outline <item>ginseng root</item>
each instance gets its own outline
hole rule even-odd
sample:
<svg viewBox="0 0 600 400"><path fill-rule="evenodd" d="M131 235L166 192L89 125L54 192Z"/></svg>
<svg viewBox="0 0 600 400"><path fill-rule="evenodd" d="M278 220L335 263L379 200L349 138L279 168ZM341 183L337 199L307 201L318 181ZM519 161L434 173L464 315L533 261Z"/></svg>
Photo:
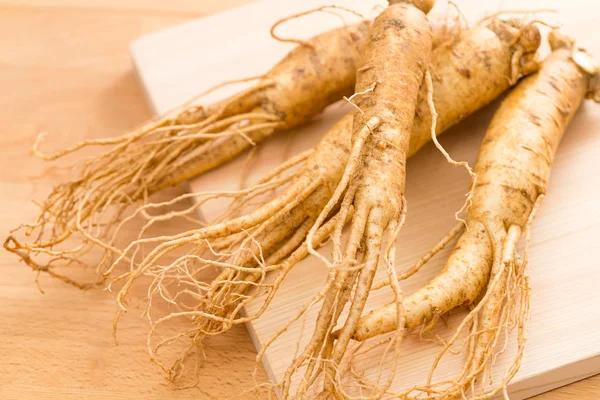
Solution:
<svg viewBox="0 0 600 400"><path fill-rule="evenodd" d="M183 336L198 344L205 335L223 333L233 325L257 318L268 306L280 283L295 264L307 255L307 243L303 242L308 230L331 196L343 173L350 152L353 115L349 114L335 125L311 154L306 157L306 161L299 173L294 175L292 186L280 196L251 213L210 226L168 238L156 238L164 242L137 267L131 265L131 273L124 276L128 281L118 297L121 307L132 284L143 275L151 275L154 281L149 291L149 296L163 296L172 277L180 285L185 281L185 293L192 294L194 304L153 323L153 328L175 317L193 317L193 327ZM494 32L487 27L477 27L455 40L449 41L433 54L434 63L439 72L435 87L443 80L457 83L462 91L450 91L442 87L436 101L440 101L438 133L442 131L489 102L507 88L514 51L503 45ZM426 90L422 87L408 153L410 157L432 138L430 131L431 115L427 105ZM212 255L219 239L223 239L230 245L234 242L242 242L232 256L218 256L216 262L197 255L207 248L206 241L216 240L210 246ZM187 245L196 246L193 252L164 267L158 267L159 260L174 250ZM199 283L194 275L207 266L223 267L223 272L209 285ZM350 210L348 215L329 219L313 238L314 247L328 238L337 220L351 216ZM260 310L256 315L238 316L244 306L259 297L262 303ZM473 68L472 58L496 49L497 61L480 58L472 73L465 73L465 68ZM479 96L474 93L484 84L491 84L494 88ZM514 34L518 30L500 22L493 23ZM266 282L266 273L276 270L276 277ZM470 98L472 102L451 101L456 94L457 99ZM178 374L160 364L172 377ZM150 347L150 351L154 361L156 348ZM277 176L281 166L268 179ZM267 183L269 179L261 181L257 188ZM134 242L126 253L139 244ZM489 62L489 69L483 67Z"/></svg>
<svg viewBox="0 0 600 400"><path fill-rule="evenodd" d="M349 155L352 126L352 115L348 114L329 131L307 158L300 172L285 192L248 214L168 238L144 239L133 242L106 273L110 274L113 268L130 253L136 254L136 246L156 240L165 241L139 263L134 263L133 257L127 258L132 271L116 279L126 278L126 282L116 297L120 310L124 310L126 296L137 279L145 275L151 276L153 281L148 292L150 296L162 296L168 292L168 286L175 278L188 294L192 291L197 303L193 308L174 313L153 323L152 332L159 325L172 318L194 316L193 328L186 334L197 346L205 335L213 335L227 331L234 325L257 318L265 311L281 282L294 265L307 255L306 235L327 202L331 197L343 173ZM224 268L210 286L199 283L195 276L205 268L212 266ZM173 251L187 245L194 246L193 251L181 257L169 265L161 267L159 261ZM242 308L258 297L263 298L264 303L257 315L238 317ZM316 246L328 239L335 224L332 218L317 232L312 243ZM169 369L156 361L155 350L150 348L152 359L173 377L182 372L174 367L181 365L179 359ZM217 254L216 248L221 247L224 239L231 256ZM278 272L272 283L266 281L267 272ZM201 256L205 251L218 256L216 260ZM416 141L420 147L411 147L411 156L426 142Z"/></svg>
<svg viewBox="0 0 600 400"><path fill-rule="evenodd" d="M350 301L348 316L333 346L326 342L323 348L313 348L320 342L311 340L300 359L318 351L310 362L295 395L301 398L313 380L313 373L324 368L323 396L335 392L334 384L337 364L346 347L364 306L377 267L384 238L393 238L404 222L406 205L404 198L405 166L419 89L431 61L432 33L425 15L433 5L433 1L412 3L390 1L390 5L375 19L371 28L362 64L357 72L357 82L355 92L360 94L356 101L357 110L354 114L351 155L337 193L345 191L340 211L343 215L350 206L354 211L347 240L344 250L340 239L342 222L333 239L333 264L336 283L327 294L318 317L314 336L326 335L336 322L346 302ZM307 238L310 244L312 233L329 211L327 206ZM289 391L288 371L281 386L285 398ZM328 205L338 201L339 195L334 196ZM387 256L391 257L394 251L392 244ZM295 360L291 372L297 366Z"/></svg>
<svg viewBox="0 0 600 400"><path fill-rule="evenodd" d="M151 194L212 169L230 160L252 145L261 141L275 132L286 130L306 122L323 111L327 106L353 93L357 60L365 41L370 22L364 21L315 36L292 51L250 88L219 102L205 106L187 105L152 121L132 132L116 138L89 140L52 155L41 154L34 146L34 152L46 159L53 160L90 145L112 145L112 149L83 163L77 179L56 186L41 206L41 213L32 224L24 225L12 232L5 246L35 270L47 272L70 283L77 284L70 279L52 272L57 267L71 264L96 244L105 248L104 258L96 265L101 274L114 259L112 230L122 218L128 206L147 202ZM17 237L16 230L24 230L27 240Z"/></svg>
<svg viewBox="0 0 600 400"><path fill-rule="evenodd" d="M322 302L315 329L308 344L287 370L281 384L284 397L289 395L294 374L301 366L306 365L304 376L298 383L296 397L302 397L324 371L324 395L340 393L344 389L338 388L337 369L358 323L372 283L385 236L390 244L386 256L390 283L395 288L396 304L402 306L402 295L393 269L394 241L402 222L404 205L404 163L408 146L404 131L412 126L411 146L419 140L427 141L435 137L435 132L441 132L490 102L524 74L530 73L538 67L534 55L540 43L539 31L532 25L519 26L517 22L493 19L464 33L455 41L442 46L433 52L433 100L437 114L430 108L428 84L421 88L421 101L412 105L412 90L418 91L429 62L421 57L426 53L427 27L421 12L411 5L399 4L390 7L406 14L398 17L384 15L374 22L371 32L371 49L366 53L374 61L360 68L357 78L357 93L367 92L358 98L357 106L361 111L355 111L351 154L343 177L334 195L307 236L308 244L312 243L312 235L341 199L339 214L343 216L352 208L353 214L345 247L342 253L342 216L333 232L333 263L312 252L330 265L331 270L324 288L310 303ZM393 56L382 48L386 35L402 37L402 49L410 49L411 55L400 54ZM332 332L346 303L350 303L347 318L333 338ZM432 116L438 117L435 131L431 134ZM394 350L396 353L403 333L399 330ZM385 72L378 71L385 59ZM405 318L401 311L397 323ZM378 393L384 392L388 382ZM412 42L416 37L418 46Z"/></svg>
<svg viewBox="0 0 600 400"><path fill-rule="evenodd" d="M169 318L194 316L194 326L187 336L198 345L204 336L225 332L237 321L233 321L243 306L253 298L247 291L254 289L257 296L275 292L277 288L265 282L266 274L269 270L290 268L303 257L293 253L304 241L309 228L313 225L323 206L331 196L343 171L349 149L349 119L343 119L333 127L306 159L300 171L295 176L291 185L280 195L249 213L212 225L180 234L169 238L141 239L132 243L108 270L107 274L129 254L136 254L136 246L153 240L164 241L139 263L133 263L133 256L129 259L131 271L122 276L127 280L116 297L121 311L125 309L124 303L131 286L142 276L149 275L154 278L148 295L162 295L174 278L196 301L193 309L171 314ZM224 268L220 275L209 285L199 283L195 277L203 268L210 267ZM192 246L194 251L161 268L159 261L172 252L185 246ZM173 377L173 368L163 368ZM207 250L210 256L200 255ZM226 251L216 252L224 246ZM211 255L218 255L216 261Z"/></svg>
<svg viewBox="0 0 600 400"><path fill-rule="evenodd" d="M395 396L440 399L461 397L471 389L469 398L488 399L503 390L506 396L507 385L519 368L526 339L525 331L530 311L530 287L527 266L531 224L545 194L554 156L567 125L586 96L599 102L597 81L600 70L597 63L582 50L574 49L572 40L557 31L553 31L548 38L553 52L544 62L539 72L526 78L507 96L494 116L487 131L474 169L477 179L472 184L472 202L467 213L466 228L440 274L425 286L402 302L404 329L413 329L426 324L430 326L441 315L460 305L473 307L438 355L429 373L426 384ZM397 305L393 303L371 312L361 318L352 339L362 341L374 336L398 329ZM442 357L447 354L467 330L465 363L459 374L451 380L434 383L433 375ZM497 343L516 327L517 353L496 387L485 388L496 356L504 350L496 351ZM522 258L517 253L517 241L525 235L525 248ZM475 390L475 382L478 378L481 383Z"/></svg>
<svg viewBox="0 0 600 400"><path fill-rule="evenodd" d="M115 247L116 227L125 217L127 208L147 204L149 196L165 188L176 185L225 163L272 134L305 123L329 105L353 93L358 59L365 42L370 21L363 22L323 33L307 41L278 39L302 44L263 76L238 81L258 81L252 87L226 99L206 106L197 105L195 100L123 136L107 139L89 140L52 155L42 154L38 149L39 141L34 145L34 153L47 160L54 160L91 145L113 146L112 150L83 162L77 179L58 185L41 205L41 212L34 222L15 229L7 240L6 248L16 253L25 263L38 272L42 271L78 287L89 288L94 284L83 285L57 272L57 268L75 263L84 264L82 258L95 244L105 250L101 260L93 263L101 275L119 253ZM432 19L439 43L452 39L463 28L460 20L437 16ZM16 231L24 231L26 240L19 238ZM322 7L314 11L326 10L333 7Z"/></svg>

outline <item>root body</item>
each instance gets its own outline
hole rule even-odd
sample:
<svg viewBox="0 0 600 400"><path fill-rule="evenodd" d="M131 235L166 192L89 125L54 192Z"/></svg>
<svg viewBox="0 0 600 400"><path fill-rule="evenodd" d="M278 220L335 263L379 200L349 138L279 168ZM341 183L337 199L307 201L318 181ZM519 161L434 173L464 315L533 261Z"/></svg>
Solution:
<svg viewBox="0 0 600 400"><path fill-rule="evenodd" d="M433 93L427 93L428 85L420 85L426 72L423 66L428 66L424 40L427 34L417 32L412 23L422 26L422 14L412 6L399 4L397 9L410 10L410 23L401 18L381 19L382 32L377 31L377 19L371 31L370 48L384 49L386 34L393 35L391 26L401 26L400 35L416 35L409 39L403 36L401 51L409 50L410 56L391 56L389 52L378 54L378 49L366 51L365 59L385 65L385 72L368 63L358 70L356 93L365 93L357 97L352 142L353 149L343 177L334 195L317 221L316 227L342 195L340 213L350 206L354 212L344 250L341 241L341 226L334 231L333 268L326 285L328 292L323 295L323 302L312 338L302 354L292 363L282 382L284 396L289 393L295 371L306 363L307 368L295 394L300 398L323 372L325 382L323 394L344 395L337 372L350 340L364 334L359 319L368 296L384 242L387 238L386 262L395 298L390 310L382 311L395 322L385 322L396 328L400 320L404 329L436 315L436 309L426 304L422 306L416 298L403 299L393 268L394 241L403 220L405 168L406 154L420 148L431 139L432 112L427 100L431 94L437 115L436 133L442 132L493 100L511 85L511 77L529 73L534 69L530 61L539 44L539 33L534 26L519 26L494 20L464 32L455 40L444 43L433 51L431 67ZM484 271L473 277L473 288L461 294L464 304L474 301L489 274ZM332 334L343 309L349 301L348 315L338 331ZM396 353L403 335L400 330L391 345ZM384 386L376 389L374 397L384 394L389 381ZM412 129L409 146L404 133L408 129ZM377 101L390 98L383 107ZM418 93L413 99L406 93ZM398 77L392 71L402 71Z"/></svg>
<svg viewBox="0 0 600 400"><path fill-rule="evenodd" d="M402 305L406 316L404 329L412 329L435 320L441 315L458 306L471 306L472 309L437 357L431 369L425 386L395 395L402 397L419 392L426 398L443 399L461 397L470 389L474 398L491 398L506 387L518 370L526 339L525 331L530 311L530 289L527 267L530 226L545 194L553 158L565 129L584 98L593 90L593 77L574 61L571 41L558 39L556 32L551 35L552 54L544 62L539 72L526 78L507 96L494 116L484 139L474 171L477 177L472 188L472 203L467 212L466 228L440 275L405 300ZM397 329L397 304L389 304L362 317L354 334L354 339L362 340ZM465 365L459 374L450 381L433 382L433 374L441 359L459 339L464 330L468 330ZM496 387L486 388L486 378L491 376L491 368L498 354L496 348L499 341L516 327L517 353ZM526 235L525 252L521 259L516 253L517 243L522 235ZM481 379L481 388L475 389L475 381Z"/></svg>
<svg viewBox="0 0 600 400"><path fill-rule="evenodd" d="M252 87L214 104L197 105L197 98L165 115L150 121L136 130L116 138L88 140L54 154L46 155L39 150L40 139L34 144L34 153L47 160L54 160L88 146L113 146L110 150L81 164L76 179L56 186L41 206L41 212L34 222L15 229L5 245L34 270L47 273L75 286L87 289L95 284L82 284L60 274L57 269L77 263L85 265L80 259L95 245L104 249L101 260L93 264L101 276L120 254L116 246L117 227L121 221L129 219L126 211L133 206L146 205L152 194L208 171L229 161L245 150L275 133L304 123L320 113L329 105L353 93L359 57L366 42L370 21L363 21L318 35L307 41L293 41L301 44L264 75L225 83L256 82ZM445 30L448 19L438 18L433 20L441 43L455 34L455 29ZM95 285L105 282L102 276ZM24 232L23 239L16 231Z"/></svg>
<svg viewBox="0 0 600 400"><path fill-rule="evenodd" d="M42 206L41 214L33 224L26 226L27 241L16 239L8 249L14 249L34 269L45 271L70 263L72 257L80 258L94 244L105 248L105 255L96 268L102 274L120 253L114 249L114 229L123 218L127 208L147 201L150 195L166 187L175 185L223 164L275 132L285 130L306 122L323 111L327 106L353 93L357 60L366 38L369 22L365 21L320 34L293 50L250 88L226 99L206 106L187 105L118 138L87 141L54 155L46 156L40 153L36 142L35 152L47 159L54 159L91 145L112 145L112 149L82 164L78 179L56 186ZM73 248L67 241L71 236L76 243Z"/></svg>
<svg viewBox="0 0 600 400"><path fill-rule="evenodd" d="M333 255L335 272L330 277L334 282L324 299L312 338L302 353L286 373L282 385L283 398L289 394L292 376L298 367L308 360L308 367L296 393L301 398L321 372L325 373L324 394L334 391L337 369L366 302L377 267L384 237L394 237L399 227L404 207L405 166L419 91L425 72L431 61L432 33L425 14L433 3L424 2L418 6L401 2L389 6L373 21L361 67L357 71L356 93L362 93L357 98L353 121L352 150L344 175L334 195L319 217L312 231L316 230L344 191L340 212L345 214L350 206L354 209L347 241L343 251L339 242L334 243ZM334 344L329 345L329 336L347 302L350 302L348 315ZM341 218L338 223L345 223ZM341 224L337 230L341 232Z"/></svg>

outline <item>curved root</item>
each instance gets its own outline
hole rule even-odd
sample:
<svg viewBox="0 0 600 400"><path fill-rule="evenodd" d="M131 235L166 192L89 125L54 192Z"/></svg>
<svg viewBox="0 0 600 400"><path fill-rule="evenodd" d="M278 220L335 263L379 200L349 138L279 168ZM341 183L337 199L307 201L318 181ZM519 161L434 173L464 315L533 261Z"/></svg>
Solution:
<svg viewBox="0 0 600 400"><path fill-rule="evenodd" d="M115 228L126 218L127 210L134 205L146 205L151 194L212 168L230 159L272 132L282 123L280 117L264 111L258 105L257 93L274 84L266 79L255 86L221 102L205 107L191 105L155 120L132 132L117 138L89 140L52 155L44 155L38 151L39 140L35 143L34 152L45 159L56 159L91 145L114 146L110 150L83 163L76 179L56 186L46 200L40 205L41 211L33 224L25 225L12 232L11 244L5 247L18 255L36 270L46 272L58 267L71 264L71 258L81 258L95 245L103 248L104 254L96 269L101 275L120 253L116 248ZM17 231L22 231L29 240L16 239ZM67 283L76 283L64 278Z"/></svg>

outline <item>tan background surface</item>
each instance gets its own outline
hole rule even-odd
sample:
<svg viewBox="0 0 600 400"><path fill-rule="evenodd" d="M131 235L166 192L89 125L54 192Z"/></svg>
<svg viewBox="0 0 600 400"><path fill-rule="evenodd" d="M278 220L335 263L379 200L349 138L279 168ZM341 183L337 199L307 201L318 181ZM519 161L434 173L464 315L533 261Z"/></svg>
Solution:
<svg viewBox="0 0 600 400"><path fill-rule="evenodd" d="M143 0L117 1L32 0L28 1L0 0L0 180L0 234L5 235L9 229L32 218L36 210L30 199L45 196L52 184L66 179L67 171L55 168L31 157L29 150L35 136L41 129L52 133L52 141L47 148L55 148L88 137L113 136L139 124L150 116L134 74L128 52L128 43L137 36L246 2L242 0L211 1L175 0L167 2ZM242 390L252 386L250 375L253 366L255 351L243 327L237 327L227 335L211 339L208 343L207 362L200 371L201 386L192 390L176 391L164 384L160 373L148 360L144 343L147 326L134 315L124 319L119 336L119 346L114 345L110 329L116 307L111 294L99 291L81 292L45 277L40 279L45 294L40 293L34 283L35 276L12 255L0 250L0 399L52 398L121 399L132 398L179 399L238 398ZM543 395L540 399L596 399L600 390L600 375Z"/></svg>

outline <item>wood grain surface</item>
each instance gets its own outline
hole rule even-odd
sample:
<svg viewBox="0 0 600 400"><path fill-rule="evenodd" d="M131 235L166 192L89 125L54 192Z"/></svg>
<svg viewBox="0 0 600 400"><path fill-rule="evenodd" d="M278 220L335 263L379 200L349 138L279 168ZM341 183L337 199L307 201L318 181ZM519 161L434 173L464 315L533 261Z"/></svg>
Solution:
<svg viewBox="0 0 600 400"><path fill-rule="evenodd" d="M40 161L30 155L30 145L41 130L52 134L46 145L48 149L57 149L84 138L113 136L137 125L150 117L128 55L128 43L139 35L186 21L217 10L246 2L231 0L222 2L204 1L90 1L46 0L12 1L0 0L0 146L2 153L0 160L0 234L5 235L12 228L32 218L37 209L29 200L43 198L53 184L67 179L68 171ZM101 291L82 292L45 277L39 279L45 295L36 287L34 274L11 254L0 249L0 266L3 272L0 282L0 399L213 399L243 398L240 392L252 386L251 373L254 363L255 351L244 328L238 327L226 335L213 338L207 343L207 358L199 372L201 384L194 389L176 390L165 383L160 371L149 362L145 346L146 324L134 310L122 322L116 347L112 335L112 321L116 310L112 294ZM539 399L596 399L600 390L600 377L594 377L543 395ZM186 229L181 225L166 227L170 231ZM166 198L182 189L165 193Z"/></svg>

